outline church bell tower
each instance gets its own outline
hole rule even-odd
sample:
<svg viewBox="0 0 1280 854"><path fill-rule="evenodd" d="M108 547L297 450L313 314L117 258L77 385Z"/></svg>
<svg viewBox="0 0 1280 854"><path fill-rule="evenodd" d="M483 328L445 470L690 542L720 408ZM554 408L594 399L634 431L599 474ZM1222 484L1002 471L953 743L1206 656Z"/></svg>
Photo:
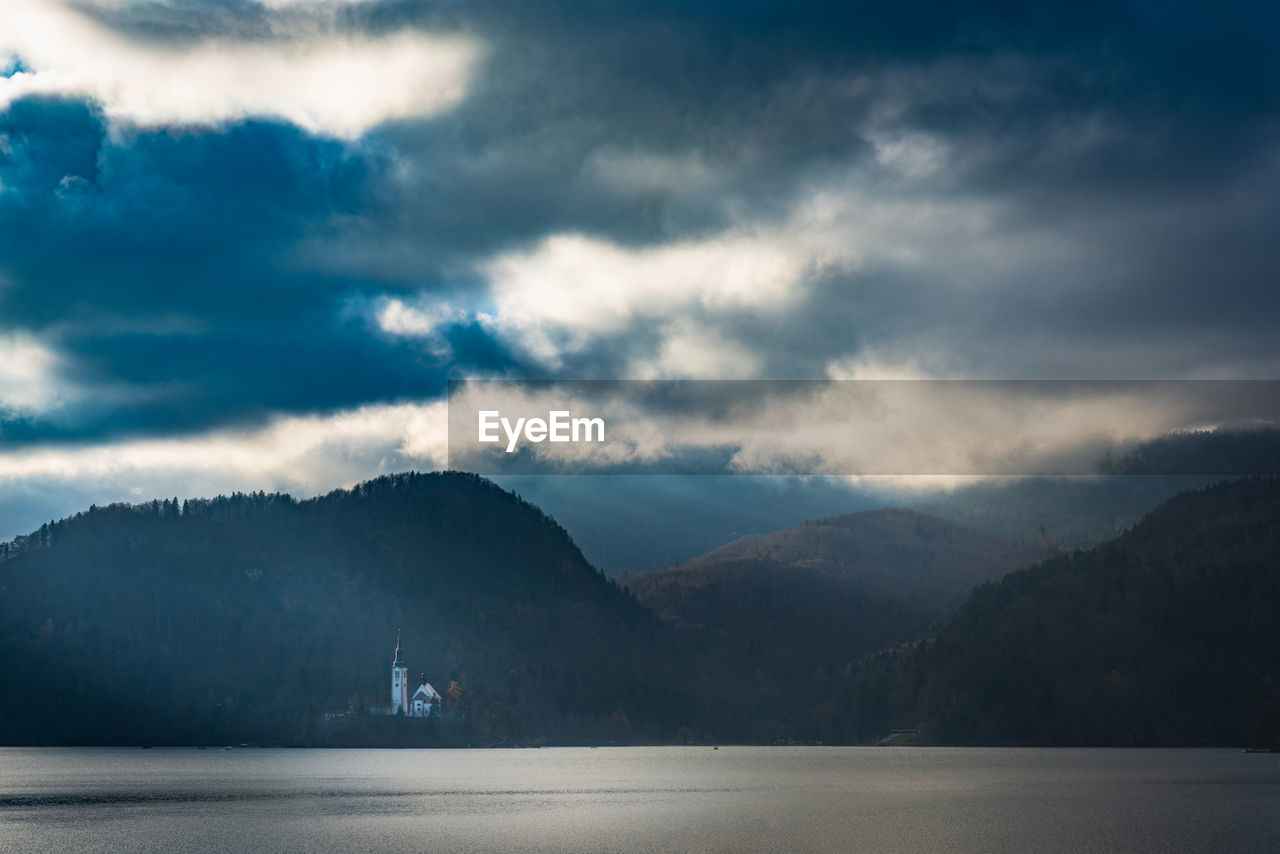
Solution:
<svg viewBox="0 0 1280 854"><path fill-rule="evenodd" d="M400 644L400 634L398 631L395 655L392 667L392 692L391 715L402 715L408 713L408 692L407 667L403 661Z"/></svg>

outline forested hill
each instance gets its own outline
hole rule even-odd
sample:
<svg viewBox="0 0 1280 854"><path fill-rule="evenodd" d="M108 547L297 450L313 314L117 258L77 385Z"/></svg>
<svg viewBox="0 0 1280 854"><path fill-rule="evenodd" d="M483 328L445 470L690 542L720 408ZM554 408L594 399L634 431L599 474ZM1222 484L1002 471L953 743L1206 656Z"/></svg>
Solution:
<svg viewBox="0 0 1280 854"><path fill-rule="evenodd" d="M1053 552L1048 546L1008 540L907 509L889 508L811 521L770 535L744 537L678 566L628 577L624 585L662 618L678 623L721 630L745 629L788 637L791 630L809 633L819 619L830 617L849 632L857 633L862 648L874 648L914 636L961 602L976 585L1038 561Z"/></svg>
<svg viewBox="0 0 1280 854"><path fill-rule="evenodd" d="M0 743L212 743L243 740L306 743L318 737L316 726L325 711L389 702L389 669L399 628L412 678L424 673L442 692L457 681L472 740L601 738L623 725L637 737L661 737L658 707L673 704L644 657L657 623L624 592L589 565L564 531L535 507L475 476L448 473L386 477L309 501L262 494L91 509L6 546L0 566Z"/></svg>
<svg viewBox="0 0 1280 854"><path fill-rule="evenodd" d="M1174 496L1120 538L1085 552L1057 558L979 588L937 638L908 655L886 654L867 668L859 697L866 709L889 709L884 725L923 725L930 740L950 744L1136 745L1280 745L1280 487L1280 478L1251 478Z"/></svg>
<svg viewBox="0 0 1280 854"><path fill-rule="evenodd" d="M480 477L449 473L387 477L308 501L263 494L92 509L0 548L0 743L382 743L415 744L584 743L702 740L867 742L895 727L922 725L931 742L999 744L1274 744L1280 732L1280 479L1255 479L1222 484L1169 500L1124 536L1089 551L1059 556L978 587L932 641L917 642L971 586L1037 560L1046 546L1021 545L902 509L853 514L733 544L683 566L631 578L628 586L661 617L589 565L564 530L535 507ZM422 674L447 696L448 720L429 725L358 713L386 705L397 629L412 677ZM325 714L353 710L335 725Z"/></svg>
<svg viewBox="0 0 1280 854"><path fill-rule="evenodd" d="M1017 542L950 522L933 515L904 508L886 508L809 521L772 534L746 536L672 568L632 576L627 586L648 596L656 588L693 586L730 567L749 566L756 570L815 570L850 581L873 595L904 600L919 600L941 607L957 603L977 584L1047 556L1053 550L1041 544Z"/></svg>
<svg viewBox="0 0 1280 854"><path fill-rule="evenodd" d="M997 478L972 484L926 501L918 507L962 524L1016 539L1041 539L1064 547L1087 548L1117 537L1169 497L1234 476L1280 476L1280 429L1256 428L1185 432L1162 436L1125 448L1118 445L1099 460L1097 477Z"/></svg>
<svg viewBox="0 0 1280 854"><path fill-rule="evenodd" d="M757 698L756 711L761 718L797 727L786 731L810 739L830 739L821 721L846 664L861 654L920 638L950 614L976 585L1029 565L1053 552L1046 545L1015 542L960 526L934 516L897 508L862 512L810 522L766 536L745 537L679 566L624 578L624 586L668 624L692 633L712 652L719 672L707 677L736 680L738 693L749 689Z"/></svg>

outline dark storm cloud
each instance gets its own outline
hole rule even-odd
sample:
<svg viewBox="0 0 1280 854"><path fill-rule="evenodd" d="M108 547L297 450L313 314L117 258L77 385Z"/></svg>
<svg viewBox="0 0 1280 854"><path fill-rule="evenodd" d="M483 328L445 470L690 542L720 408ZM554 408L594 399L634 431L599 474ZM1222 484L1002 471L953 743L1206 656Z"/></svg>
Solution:
<svg viewBox="0 0 1280 854"><path fill-rule="evenodd" d="M453 143L457 154L523 151L524 160L570 175L600 145L636 145L659 151L699 150L762 181L831 157L842 162L866 152L859 132L869 112L897 100L901 125L939 133L985 151L968 178L1018 187L1057 180L1089 183L1127 194L1138 181L1176 184L1232 165L1221 157L1267 145L1279 96L1275 55L1268 36L1280 16L1247 3L1244 7L1119 4L902 4L870 9L851 4L590 4L466 5L467 23L495 46L471 100L447 123L448 133L428 133L427 144ZM1063 120L1098 113L1125 120L1129 134L1074 157L1054 157L1050 142ZM440 12L424 4L398 3L355 7L375 22L397 12L404 18L435 21Z"/></svg>
<svg viewBox="0 0 1280 854"><path fill-rule="evenodd" d="M771 312L689 307L685 319L753 350L769 376L821 376L830 362L866 352L915 353L935 370L983 374L1078 372L1172 374L1276 363L1265 319L1276 314L1276 250L1266 223L1276 221L1277 11L1252 4L905 4L465 3L378 2L332 7L323 15L237 2L141 3L92 14L138 43L181 46L209 39L263 39L296 26L374 35L412 28L477 36L488 51L461 104L427 119L391 121L352 144L308 134L279 122L252 120L211 127L109 131L99 106L74 100L18 100L0 117L0 260L3 327L37 334L64 358L63 374L82 387L117 386L109 402L93 399L57 422L25 414L6 428L10 437L198 429L209 424L439 394L446 372L491 369L545 375L548 370L480 321L445 324L443 350L391 335L349 309L390 294L487 309L487 284L475 266L558 233L578 233L632 248L706 239L731 228L771 229L819 189L847 187L851 207L946 208L938 226L908 228L914 263L875 256L850 268L814 271L794 301ZM565 355L558 369L574 376L625 376L637 359L663 347L664 329L640 318ZM936 170L904 177L882 161L886 143L920 137L941 146ZM949 222L986 217L980 249L944 230ZM1038 242L1056 247L1037 261Z"/></svg>
<svg viewBox="0 0 1280 854"><path fill-rule="evenodd" d="M277 410L296 411L440 394L443 366L409 344L371 335L366 322L341 316L340 302L367 283L292 269L288 248L299 236L326 230L332 218L360 216L368 208L368 188L383 167L379 161L282 125L253 122L218 131L133 132L124 141L110 141L100 114L82 103L26 99L15 104L0 119L8 150L0 167L0 253L8 283L0 295L5 327L44 334L67 360L66 378L85 388L114 383L131 391L118 409L78 412L48 428L62 437L87 438L97 433L189 429ZM480 366L503 367L506 358L465 326L456 328L466 356ZM36 434L27 416L5 427L8 441Z"/></svg>
<svg viewBox="0 0 1280 854"><path fill-rule="evenodd" d="M472 28L494 46L471 98L446 119L388 127L383 133L421 169L403 188L397 224L379 223L378 242L407 244L405 267L417 269L437 258L488 254L556 232L580 232L635 246L709 235L743 220L778 218L826 175L866 165L858 190L869 197L956 206L998 204L989 241L1000 254L1036 240L1054 240L1072 250L1011 270L1002 256L957 278L954 262L921 233L919 251L936 256L925 269L902 270L883 264L819 281L803 304L770 317L723 317L708 321L737 339L757 343L771 374L804 375L864 346L946 350L936 369L982 374L1008 371L1007 350L1024 348L1037 375L1089 373L1183 374L1275 360L1261 322L1276 309L1269 282L1278 257L1264 223L1274 220L1279 62L1268 38L1280 19L1252 4L1217 6L1118 4L912 4L872 10L841 4L614 5L610 4L467 5L464 21L458 7L400 3L356 7L348 13L365 27L427 21ZM946 146L946 164L924 180L902 183L871 168L876 130L888 135L925 134ZM638 152L656 157L693 157L710 172L703 181L667 180L609 181L596 166ZM603 336L586 352L567 355L569 366L594 365L596 375L625 374L629 356L658 346L653 326L638 324L624 335ZM402 272L390 263L381 270L393 280Z"/></svg>
<svg viewBox="0 0 1280 854"><path fill-rule="evenodd" d="M3 166L4 259L10 278L31 286L5 296L5 317L36 324L68 319L68 307L122 313L184 313L220 321L233 317L253 327L259 319L279 320L281 314L310 311L323 295L287 274L287 246L309 228L322 227L327 217L358 212L374 162L348 154L336 143L313 139L287 126L250 122L221 131L140 131L121 142L109 142L101 118L80 104L27 100L16 103L0 121L13 151Z"/></svg>

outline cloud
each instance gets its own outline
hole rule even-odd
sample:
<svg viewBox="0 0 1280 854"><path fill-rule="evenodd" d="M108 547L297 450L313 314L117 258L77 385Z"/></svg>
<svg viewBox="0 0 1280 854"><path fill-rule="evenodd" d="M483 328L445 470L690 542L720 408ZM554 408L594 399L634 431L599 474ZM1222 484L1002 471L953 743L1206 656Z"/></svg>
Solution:
<svg viewBox="0 0 1280 854"><path fill-rule="evenodd" d="M94 503L135 502L164 496L207 497L239 491L288 491L296 497L305 497L352 485L382 473L443 468L446 457L446 415L443 401L378 405L300 416L275 416L258 425L139 439L111 439L81 443L53 443L0 450L0 539L30 532L43 522L69 515Z"/></svg>
<svg viewBox="0 0 1280 854"><path fill-rule="evenodd" d="M625 195L641 196L655 192L676 194L715 189L722 176L715 166L704 157L694 152L672 155L639 151L602 148L592 153L583 165L581 175L584 180L594 185Z"/></svg>
<svg viewBox="0 0 1280 854"><path fill-rule="evenodd" d="M390 336L400 336L416 339L435 358L443 362L451 358L454 354L449 338L451 327L470 322L468 314L448 303L421 299L413 303L398 298L382 297L366 310L370 311L379 329Z"/></svg>
<svg viewBox="0 0 1280 854"><path fill-rule="evenodd" d="M929 178L936 175L946 166L948 150L944 140L925 134L906 132L895 135L878 135L872 138L877 162L897 171L906 178L918 180Z"/></svg>
<svg viewBox="0 0 1280 854"><path fill-rule="evenodd" d="M251 117L280 118L312 132L352 139L387 120L429 116L458 105L484 52L477 40L459 35L436 35L414 30L377 34L339 30L324 16L280 18L262 37L246 38L213 34L176 43L135 39L108 26L111 13L129 10L128 4L108 3L86 6L62 0L8 0L0 9L0 52L19 56L24 69L0 80L0 108L29 95L92 98L113 120L139 126L219 124Z"/></svg>
<svg viewBox="0 0 1280 854"><path fill-rule="evenodd" d="M445 458L445 404L439 401L425 404L373 405L334 413L274 418L261 427L241 430L224 429L183 436L0 452L0 485L33 480L112 484L114 493L134 485L166 483L160 494L178 489L188 495L206 495L221 489L292 489L310 493L364 479L372 473L443 466Z"/></svg>
<svg viewBox="0 0 1280 854"><path fill-rule="evenodd" d="M351 216L373 214L372 192L388 167L378 153L352 149L281 124L250 122L197 132L146 131L113 141L100 112L82 102L25 98L0 115L0 132L8 135L8 154L0 160L0 316L11 333L36 340L57 358L59 392L67 403L52 419L32 413L21 427L6 425L7 441L89 441L108 436L165 435L261 421L277 413L324 411L439 395L445 386L444 353L377 335L344 307L363 298L361 282L298 267L291 246L308 235L329 233ZM473 329L461 328L447 358L484 363L499 357ZM74 194L66 192L68 174L84 179Z"/></svg>
<svg viewBox="0 0 1280 854"><path fill-rule="evenodd" d="M585 347L595 335L617 333L633 323L695 311L715 312L729 310L769 311L788 301L801 280L805 261L761 236L739 235L632 250L578 235L555 235L530 251L503 254L483 265L495 309L483 319L501 335L514 338L529 352L549 367L559 367L561 353Z"/></svg>
<svg viewBox="0 0 1280 854"><path fill-rule="evenodd" d="M417 337L435 337L444 325L465 320L465 314L446 303L440 304L427 303L419 306L412 306L399 299L383 299L376 312L377 323L382 330L390 334Z"/></svg>
<svg viewBox="0 0 1280 854"><path fill-rule="evenodd" d="M1105 452L1181 430L1280 423L1277 383L1189 382L1125 382L865 380L855 381L468 383L451 387L449 418L450 463L490 474L578 473L843 475L943 479L1007 475L1096 473ZM489 444L476 440L480 411L495 412L509 424L561 411L565 418L601 418L603 440L549 442L515 439Z"/></svg>
<svg viewBox="0 0 1280 854"><path fill-rule="evenodd" d="M0 376L6 453L42 453L261 431L278 421L439 399L447 377L1271 377L1280 369L1272 320L1280 310L1273 222L1280 220L1280 63L1270 39L1277 11L1252 4L1081 7L925 2L878 8L819 2L767 7L724 3L585 4L369 0L365 2L10 2L0 4L0 332L12 362ZM298 460L323 481L324 460Z"/></svg>
<svg viewBox="0 0 1280 854"><path fill-rule="evenodd" d="M58 379L59 358L56 352L27 334L0 335L0 418L45 412L59 404L65 393Z"/></svg>
<svg viewBox="0 0 1280 854"><path fill-rule="evenodd" d="M628 376L642 380L671 378L704 379L709 378L748 379L760 376L765 357L743 341L727 339L716 328L687 319L677 319L662 326L659 333L659 343L653 356L649 358L639 357L628 370Z"/></svg>

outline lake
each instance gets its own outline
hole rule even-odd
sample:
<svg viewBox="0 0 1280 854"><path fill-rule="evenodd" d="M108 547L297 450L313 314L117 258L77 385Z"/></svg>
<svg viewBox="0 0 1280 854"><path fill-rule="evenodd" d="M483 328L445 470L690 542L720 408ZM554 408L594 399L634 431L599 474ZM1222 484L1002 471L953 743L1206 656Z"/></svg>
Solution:
<svg viewBox="0 0 1280 854"><path fill-rule="evenodd" d="M635 747L508 750L401 750L0 748L0 849L6 852L225 851L280 852L428 851L854 851L877 852L1280 852L1280 755L1216 750L1146 750L758 747Z"/></svg>

